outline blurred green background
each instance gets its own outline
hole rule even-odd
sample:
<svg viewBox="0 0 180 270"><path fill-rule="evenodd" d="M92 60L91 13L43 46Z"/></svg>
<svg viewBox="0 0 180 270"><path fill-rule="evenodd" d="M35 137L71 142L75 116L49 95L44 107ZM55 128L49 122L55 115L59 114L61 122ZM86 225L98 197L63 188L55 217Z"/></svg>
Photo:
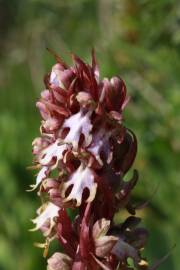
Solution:
<svg viewBox="0 0 180 270"><path fill-rule="evenodd" d="M180 0L25 0L0 0L0 191L0 270L40 270L46 269L46 264L42 256L42 250L33 247L33 241L43 241L39 233L31 233L27 230L33 226L29 220L35 216L35 211L40 203L35 193L26 193L27 186L35 181L34 173L25 169L32 162L31 147L31 142L39 133L40 118L35 106L37 100L43 87L43 75L49 71L54 61L53 57L46 51L46 46L56 51L70 63L69 52L74 52L88 61L90 60L90 49L95 46L102 76L120 75L126 81L128 92L132 98L126 110L125 117L126 125L135 131L140 146L134 167L138 169L140 174L140 180L134 192L134 199L143 200L152 196L157 185L159 186L147 209L137 213L144 217L144 222L149 229L150 235L146 253L151 262L164 254L177 242L177 246L169 258L159 269L164 270L178 270L180 263L180 248L179 244L180 236L180 197L179 193L180 182L178 177L180 150Z"/></svg>

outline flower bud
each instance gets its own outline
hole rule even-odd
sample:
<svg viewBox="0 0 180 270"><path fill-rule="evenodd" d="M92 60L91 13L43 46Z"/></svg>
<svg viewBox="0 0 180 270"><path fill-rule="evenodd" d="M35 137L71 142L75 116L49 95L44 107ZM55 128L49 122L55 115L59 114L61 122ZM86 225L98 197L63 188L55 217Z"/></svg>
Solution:
<svg viewBox="0 0 180 270"><path fill-rule="evenodd" d="M47 270L71 270L72 259L68 256L62 253L57 252L55 253L48 259L48 263Z"/></svg>

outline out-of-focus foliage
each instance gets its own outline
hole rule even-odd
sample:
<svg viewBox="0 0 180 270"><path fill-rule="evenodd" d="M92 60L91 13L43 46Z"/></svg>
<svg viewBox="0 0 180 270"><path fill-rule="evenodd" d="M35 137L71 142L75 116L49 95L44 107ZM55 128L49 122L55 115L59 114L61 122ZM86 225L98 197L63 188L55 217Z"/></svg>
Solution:
<svg viewBox="0 0 180 270"><path fill-rule="evenodd" d="M69 52L73 51L89 61L91 47L95 47L101 67L102 76L120 75L126 82L131 101L126 111L125 121L127 126L134 130L137 135L139 143L139 150L135 165L140 173L140 180L133 197L138 201L151 197L157 185L159 186L148 207L139 213L143 217L151 233L146 254L152 261L166 253L174 243L178 244L180 227L180 218L179 211L180 201L179 196L180 182L178 178L180 149L180 29L180 2L175 0L67 0L13 0L9 1L0 0L0 187L1 191L0 202L1 211L0 224L0 269L5 270L23 269L28 270L39 269L46 269L41 250L33 247L33 242L42 240L37 233L29 233L28 229L32 226L29 220L35 216L35 210L38 204L35 194L24 192L34 180L34 174L25 168L31 164L31 141L38 135L39 117L34 103L43 87L43 74L49 70L54 58L46 51L46 47L52 48L69 61ZM178 245L168 260L161 266L159 270L178 270L180 263L180 249Z"/></svg>

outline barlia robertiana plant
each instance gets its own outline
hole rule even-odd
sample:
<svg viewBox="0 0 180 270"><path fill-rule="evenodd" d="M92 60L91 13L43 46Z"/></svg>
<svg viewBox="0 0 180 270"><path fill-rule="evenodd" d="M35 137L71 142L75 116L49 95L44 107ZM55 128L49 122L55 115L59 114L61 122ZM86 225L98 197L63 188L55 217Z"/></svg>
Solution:
<svg viewBox="0 0 180 270"><path fill-rule="evenodd" d="M148 234L147 230L139 226L141 219L135 216L136 209L131 201L131 192L138 180L138 173L134 171L132 179L124 181L124 177L133 164L137 150L137 141L133 132L124 126L122 113L129 99L126 95L126 87L122 79L118 77L100 80L99 71L94 52L92 52L92 65L87 64L73 54L73 66L69 67L60 57L55 56L57 62L52 68L51 72L45 76L45 89L41 94L41 99L36 103L42 117L40 131L41 135L33 141L34 167L39 169L35 185L31 185L32 189L38 188L38 194L41 198L42 205L37 211L38 216L32 220L35 225L34 231L40 229L46 239L44 244L36 244L45 249L45 257L47 254L50 241L57 240L62 247L48 259L47 270L97 270L102 269L106 270L155 269L155 267L149 268L148 264L142 253ZM115 224L114 217L118 211L121 220L121 224ZM127 215L123 222L121 214L126 211Z"/></svg>

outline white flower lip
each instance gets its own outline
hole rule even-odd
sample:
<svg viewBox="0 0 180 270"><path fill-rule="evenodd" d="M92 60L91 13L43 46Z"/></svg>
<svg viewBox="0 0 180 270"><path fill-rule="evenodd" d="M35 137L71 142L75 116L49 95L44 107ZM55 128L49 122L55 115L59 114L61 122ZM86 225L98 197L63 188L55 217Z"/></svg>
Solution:
<svg viewBox="0 0 180 270"><path fill-rule="evenodd" d="M49 172L49 168L47 166L43 166L39 172L36 178L36 183L32 185L30 185L31 189L27 191L32 191L36 189L45 178L47 178L48 172Z"/></svg>
<svg viewBox="0 0 180 270"><path fill-rule="evenodd" d="M71 116L65 120L62 128L70 128L70 129L67 135L64 140L65 143L70 143L72 144L74 149L77 150L80 137L81 134L83 134L85 139L84 146L88 146L90 144L92 137L90 133L92 129L92 125L90 119L90 117L92 113L92 111L89 111L85 114L84 115L82 110L79 111L79 112Z"/></svg>
<svg viewBox="0 0 180 270"><path fill-rule="evenodd" d="M86 201L86 202L90 202L94 199L96 192L97 187L97 183L94 182L94 176L91 169L87 167L84 168L83 164L81 164L78 169L74 172L68 181L62 184L62 196L65 197L65 193L66 191L69 186L73 185L72 189L69 195L64 199L64 203L65 202L72 200L76 200L76 206L78 206L81 204L82 196L83 192L85 188L88 188L90 193L88 198Z"/></svg>
<svg viewBox="0 0 180 270"><path fill-rule="evenodd" d="M34 228L29 231L35 231L39 229L48 221L50 221L50 232L53 227L54 227L55 223L54 218L58 216L58 211L59 213L60 208L54 204L50 202L49 202L46 204L41 206L38 210L39 215L34 219L31 221L35 224L35 228Z"/></svg>
<svg viewBox="0 0 180 270"><path fill-rule="evenodd" d="M59 160L63 159L63 153L67 148L68 150L68 145L66 144L62 144L58 138L55 142L43 150L41 154L40 163L42 165L47 165L51 162L53 158L56 158L56 162L55 166L56 166Z"/></svg>

